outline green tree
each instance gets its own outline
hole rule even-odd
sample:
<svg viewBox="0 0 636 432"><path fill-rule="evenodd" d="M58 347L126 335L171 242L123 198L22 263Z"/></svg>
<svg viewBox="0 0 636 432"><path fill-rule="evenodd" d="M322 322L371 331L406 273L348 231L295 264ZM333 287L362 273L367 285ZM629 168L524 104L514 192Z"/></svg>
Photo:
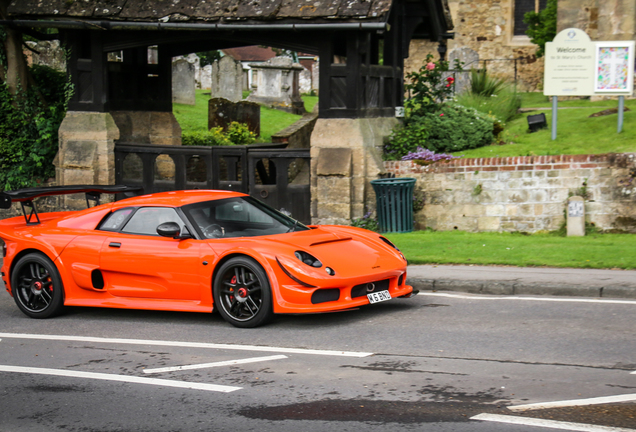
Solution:
<svg viewBox="0 0 636 432"><path fill-rule="evenodd" d="M556 35L557 25L557 0L547 0L546 7L538 13L534 12L529 12L524 15L524 22L529 26L526 33L530 38L532 43L539 45L535 56L540 57L544 56L545 44L547 42L551 42Z"/></svg>

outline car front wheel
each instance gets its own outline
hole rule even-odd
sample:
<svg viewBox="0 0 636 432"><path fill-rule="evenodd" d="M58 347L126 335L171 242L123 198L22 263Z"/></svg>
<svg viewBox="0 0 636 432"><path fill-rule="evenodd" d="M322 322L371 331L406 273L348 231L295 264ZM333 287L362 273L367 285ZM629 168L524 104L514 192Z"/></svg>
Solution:
<svg viewBox="0 0 636 432"><path fill-rule="evenodd" d="M64 295L62 282L58 270L48 257L38 253L32 253L24 256L16 263L11 276L11 286L14 299L21 312L32 318L47 318L57 315L62 312Z"/></svg>
<svg viewBox="0 0 636 432"><path fill-rule="evenodd" d="M264 269L253 259L245 257L237 257L229 260L222 265L218 271L214 283L213 291L215 307L226 321L236 327L243 328L253 328L267 323L273 318L272 299L270 284Z"/></svg>

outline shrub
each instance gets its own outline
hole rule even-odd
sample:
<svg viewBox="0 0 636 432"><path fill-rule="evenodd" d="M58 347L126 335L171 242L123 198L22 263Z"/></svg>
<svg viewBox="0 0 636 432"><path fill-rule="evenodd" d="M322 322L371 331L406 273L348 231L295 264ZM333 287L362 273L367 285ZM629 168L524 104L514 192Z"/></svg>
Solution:
<svg viewBox="0 0 636 432"><path fill-rule="evenodd" d="M416 114L421 114L427 112L435 111L439 105L452 95L454 88L454 78L450 77L444 79L443 74L449 70L448 62L441 60L433 62L433 56L429 54L418 72L411 72L406 75L407 83L404 88L410 95L405 104L407 111ZM456 61L456 68L461 68L461 63Z"/></svg>
<svg viewBox="0 0 636 432"><path fill-rule="evenodd" d="M528 24L528 28L526 34L531 38L531 42L538 45L536 56L541 57L544 55L545 43L553 40L557 33L557 0L547 0L546 8L538 13L534 12L527 12L524 17L524 22Z"/></svg>
<svg viewBox="0 0 636 432"><path fill-rule="evenodd" d="M492 76L488 74L486 69L479 70L475 69L471 69L471 80L470 93L471 93L483 96L490 96L498 94L508 86L504 79Z"/></svg>
<svg viewBox="0 0 636 432"><path fill-rule="evenodd" d="M468 92L463 93L454 98L457 104L468 108L472 108L483 113L493 115L501 122L507 122L515 117L521 105L521 99L516 92L510 91L503 91L498 94L490 96L485 96Z"/></svg>
<svg viewBox="0 0 636 432"><path fill-rule="evenodd" d="M425 114L425 124L429 134L426 145L429 150L437 152L455 152L489 145L494 141L493 130L495 119L470 108L448 105L438 112Z"/></svg>
<svg viewBox="0 0 636 432"><path fill-rule="evenodd" d="M407 124L403 126L399 125L393 129L384 146L384 158L387 160L399 160L408 153L416 151L419 146L423 146L428 136L425 123L421 121L412 120ZM416 120L422 120L419 116Z"/></svg>
<svg viewBox="0 0 636 432"><path fill-rule="evenodd" d="M249 131L247 125L236 122L232 122L226 133L224 133L221 127L217 127L213 128L208 131L191 131L182 133L182 144L194 146L218 146L241 145L246 145L254 143L256 139L253 133Z"/></svg>
<svg viewBox="0 0 636 432"><path fill-rule="evenodd" d="M249 131L248 125L236 122L231 122L231 123L226 134L228 139L234 144L239 145L246 145L254 143L257 140L253 132Z"/></svg>
<svg viewBox="0 0 636 432"><path fill-rule="evenodd" d="M459 158L462 156L453 156L448 154L442 153L436 153L427 149L420 147L418 147L415 152L410 152L406 155L402 157L402 160L419 160L429 162L436 162L442 160L451 160L455 158Z"/></svg>
<svg viewBox="0 0 636 432"><path fill-rule="evenodd" d="M351 219L351 226L357 227L365 229L372 231L379 232L380 228L377 219L371 216L371 212L367 212L362 218Z"/></svg>
<svg viewBox="0 0 636 432"><path fill-rule="evenodd" d="M58 150L58 133L59 127L66 114L66 108L72 89L64 74L46 66L33 66L31 71L35 84L27 93L16 99L11 95L5 83L0 83L0 189L7 190L36 186L55 176L55 168L52 162Z"/></svg>
<svg viewBox="0 0 636 432"><path fill-rule="evenodd" d="M220 146L233 145L222 131L222 127L216 127L206 131L191 131L182 133L182 145L195 146Z"/></svg>

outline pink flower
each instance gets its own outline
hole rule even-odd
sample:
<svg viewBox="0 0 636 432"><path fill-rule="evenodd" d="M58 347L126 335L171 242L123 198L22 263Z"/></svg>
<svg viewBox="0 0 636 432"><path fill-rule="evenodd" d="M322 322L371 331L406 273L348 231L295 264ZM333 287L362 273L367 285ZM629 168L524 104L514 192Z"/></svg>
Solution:
<svg viewBox="0 0 636 432"><path fill-rule="evenodd" d="M435 63L431 62L429 62L428 64L427 62L426 68L427 70L431 70L435 69Z"/></svg>
<svg viewBox="0 0 636 432"><path fill-rule="evenodd" d="M449 84L446 85L447 88L451 86L450 82Z"/></svg>
<svg viewBox="0 0 636 432"><path fill-rule="evenodd" d="M442 113L441 112L440 117L443 117L444 115L444 113Z"/></svg>

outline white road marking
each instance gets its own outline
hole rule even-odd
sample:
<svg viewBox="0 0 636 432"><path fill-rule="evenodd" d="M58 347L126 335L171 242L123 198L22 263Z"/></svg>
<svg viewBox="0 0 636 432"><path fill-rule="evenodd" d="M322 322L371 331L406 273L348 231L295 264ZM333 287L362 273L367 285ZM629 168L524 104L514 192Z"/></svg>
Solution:
<svg viewBox="0 0 636 432"><path fill-rule="evenodd" d="M512 424L566 430L584 432L632 432L636 431L635 429L620 428L576 423L531 418L483 413L470 418L473 420L478 420Z"/></svg>
<svg viewBox="0 0 636 432"><path fill-rule="evenodd" d="M158 368L144 369L143 372L147 374L169 372L176 371L208 368L241 364L245 364L266 361L284 359L289 358L284 355L275 355L277 356L259 357L242 359L200 364L185 365L181 366Z"/></svg>
<svg viewBox="0 0 636 432"><path fill-rule="evenodd" d="M4 365L0 365L0 372L6 372L47 375L76 378L81 378L132 383L137 384L155 385L159 386L210 391L229 393L241 389L241 387L237 387L202 383L140 377L89 372L66 370L44 368L24 367Z"/></svg>
<svg viewBox="0 0 636 432"><path fill-rule="evenodd" d="M50 335L26 334L0 333L0 337L22 339L52 340L63 341L103 343L138 345L165 346L231 350L254 351L296 354L351 357L357 357L359 358L371 356L375 353L361 352L354 352L327 350L320 350L296 348L243 345L222 344L191 342L150 340L93 337Z"/></svg>
<svg viewBox="0 0 636 432"><path fill-rule="evenodd" d="M620 304L631 304L636 305L636 300L618 300L589 298L572 298L550 297L537 297L511 296L496 296L484 294L485 295L472 295L432 292L419 292L418 295L457 298L461 299L480 300L501 300L524 301L562 302L585 303L597 303Z"/></svg>
<svg viewBox="0 0 636 432"><path fill-rule="evenodd" d="M556 408L578 406L582 406L614 403L629 402L636 401L636 394L624 394L624 395L590 398L586 399L570 400L550 402L529 404L522 405L510 406L507 408L513 411L520 411L535 410L551 408Z"/></svg>

